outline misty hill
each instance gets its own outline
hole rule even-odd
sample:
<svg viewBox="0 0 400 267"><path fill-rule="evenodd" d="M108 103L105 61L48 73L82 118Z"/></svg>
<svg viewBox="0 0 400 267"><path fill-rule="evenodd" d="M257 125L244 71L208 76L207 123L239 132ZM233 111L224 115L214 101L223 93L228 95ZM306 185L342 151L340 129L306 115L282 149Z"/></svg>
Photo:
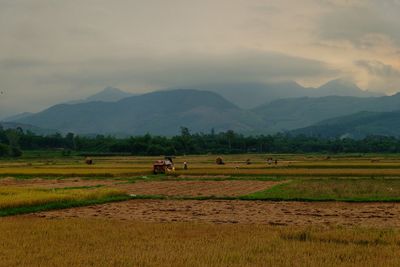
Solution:
<svg viewBox="0 0 400 267"><path fill-rule="evenodd" d="M318 98L302 97L304 98L281 99L258 107L252 110L255 113L262 117L267 127L268 132L275 132L291 130L310 126L324 120L331 118L348 115L363 111L386 112L400 110L400 93L392 96L361 98L355 97L331 96Z"/></svg>
<svg viewBox="0 0 400 267"><path fill-rule="evenodd" d="M18 120L22 119L26 117L28 117L34 114L35 113L28 112L25 112L21 113L7 117L2 120L2 121L7 122L15 121Z"/></svg>
<svg viewBox="0 0 400 267"><path fill-rule="evenodd" d="M273 83L269 84L255 83L235 83L219 84L199 85L194 88L215 92L221 95L233 103L244 109L253 108L257 106L277 99L291 97L299 97L307 95L309 89L307 89L294 82L284 82L280 83Z"/></svg>
<svg viewBox="0 0 400 267"><path fill-rule="evenodd" d="M60 104L28 117L18 120L18 122L30 124L40 127L57 129L65 133L70 132L85 134L90 134L94 133L124 135L130 134L134 135L147 133L165 135L177 134L181 126L187 127L194 132L208 132L213 128L217 131L235 130L241 132L250 132L259 127L262 121L252 113L242 110L219 95L211 92L192 90L173 90L169 91L161 91L125 98L116 102L93 102L74 104Z"/></svg>
<svg viewBox="0 0 400 267"><path fill-rule="evenodd" d="M90 102L98 101L109 102L116 102L125 98L130 97L135 95L136 94L126 92L120 89L112 87L106 87L106 88L99 92L84 99L80 100L72 101L68 102L68 104L74 104Z"/></svg>
<svg viewBox="0 0 400 267"><path fill-rule="evenodd" d="M221 95L228 100L242 108L248 109L251 108L280 99L290 98L307 97L341 96L370 97L382 96L382 94L361 90L356 84L338 79L337 80L333 80L317 88L310 88L304 87L295 82L265 83L267 84L257 83L235 83L199 85L195 86L196 89L212 91Z"/></svg>
<svg viewBox="0 0 400 267"><path fill-rule="evenodd" d="M336 138L341 137L362 138L371 135L400 136L400 110L390 112L361 112L349 115L322 121L312 126L292 131L294 135L303 134L309 136Z"/></svg>

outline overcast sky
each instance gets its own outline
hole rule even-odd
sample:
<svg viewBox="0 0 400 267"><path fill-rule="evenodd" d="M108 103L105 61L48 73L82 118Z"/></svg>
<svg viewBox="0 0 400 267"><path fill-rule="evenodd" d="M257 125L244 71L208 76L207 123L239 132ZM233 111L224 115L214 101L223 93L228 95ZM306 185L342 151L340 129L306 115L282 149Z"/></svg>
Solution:
<svg viewBox="0 0 400 267"><path fill-rule="evenodd" d="M0 117L22 111L38 111L50 105L63 101L82 98L96 92L109 85L133 92L144 92L162 88L214 82L264 82L284 80L294 80L304 85L315 86L334 78L351 79L364 89L392 93L400 90L400 0L184 0L70 0L66 1L44 0L0 0L0 92Z"/></svg>

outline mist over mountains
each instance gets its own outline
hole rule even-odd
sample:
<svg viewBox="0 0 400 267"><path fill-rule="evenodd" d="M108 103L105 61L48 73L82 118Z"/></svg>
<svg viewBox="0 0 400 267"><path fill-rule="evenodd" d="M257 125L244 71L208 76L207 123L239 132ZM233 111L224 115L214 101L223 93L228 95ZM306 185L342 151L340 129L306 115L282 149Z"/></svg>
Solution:
<svg viewBox="0 0 400 267"><path fill-rule="evenodd" d="M384 96L362 90L353 84L339 80L334 80L318 88L305 88L294 82L289 82L274 84L236 84L202 85L195 89L169 89L138 95L128 93L116 88L108 87L93 96L77 101L55 105L36 114L24 113L8 118L4 121L12 122L20 127L36 132L48 132L42 129L55 129L63 133L73 132L79 134L109 134L118 136L137 135L149 133L157 135L174 135L179 133L181 127L187 127L193 132L209 132L213 130L217 132L231 130L245 134L271 134L282 132L328 137L340 137L347 136L357 138L372 134L397 135L396 127L400 128L400 123L393 123L400 115L397 111L400 110L400 94ZM395 125L389 129L388 124Z"/></svg>
<svg viewBox="0 0 400 267"><path fill-rule="evenodd" d="M305 97L341 96L370 97L382 96L382 94L361 90L359 87L352 83L344 80L336 79L324 84L317 88L304 87L295 82L292 81L276 83L233 83L207 84L192 86L191 88L216 92L240 107L246 109L251 109L263 104L266 104L278 99Z"/></svg>

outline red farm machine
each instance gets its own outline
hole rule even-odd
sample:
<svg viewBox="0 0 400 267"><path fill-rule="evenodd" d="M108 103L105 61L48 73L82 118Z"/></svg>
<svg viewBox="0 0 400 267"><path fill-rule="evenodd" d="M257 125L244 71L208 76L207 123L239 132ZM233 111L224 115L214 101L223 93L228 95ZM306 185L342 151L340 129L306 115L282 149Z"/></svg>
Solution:
<svg viewBox="0 0 400 267"><path fill-rule="evenodd" d="M153 173L156 174L163 174L167 173L172 172L175 170L174 164L172 158L174 157L165 157L164 160L157 160L153 165Z"/></svg>

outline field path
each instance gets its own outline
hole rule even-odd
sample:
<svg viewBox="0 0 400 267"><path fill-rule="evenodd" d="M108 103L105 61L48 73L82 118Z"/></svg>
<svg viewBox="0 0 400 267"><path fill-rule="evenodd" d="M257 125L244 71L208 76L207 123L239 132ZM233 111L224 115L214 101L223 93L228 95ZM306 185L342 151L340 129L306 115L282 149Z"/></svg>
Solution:
<svg viewBox="0 0 400 267"><path fill-rule="evenodd" d="M358 226L383 228L390 227L400 228L400 203L354 203L332 202L278 202L256 201L230 201L162 200L131 200L129 201L54 211L43 212L24 216L51 218L68 218L75 217L104 218L156 222L194 222L227 223L261 224L302 226L307 225L332 226Z"/></svg>
<svg viewBox="0 0 400 267"><path fill-rule="evenodd" d="M43 179L39 178L25 179L17 179L10 177L0 179L0 186L24 187L41 188L45 188L49 189L56 188L77 187L88 186L96 186L100 185L105 186L113 186L118 181L110 180L84 180L80 178L56 179Z"/></svg>

